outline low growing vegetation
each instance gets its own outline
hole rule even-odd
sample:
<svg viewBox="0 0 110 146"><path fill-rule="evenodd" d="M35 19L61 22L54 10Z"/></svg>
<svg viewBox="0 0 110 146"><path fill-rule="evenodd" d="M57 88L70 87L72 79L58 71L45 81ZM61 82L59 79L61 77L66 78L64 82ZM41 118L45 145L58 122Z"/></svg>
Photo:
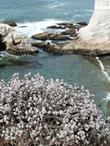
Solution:
<svg viewBox="0 0 110 146"><path fill-rule="evenodd" d="M90 94L88 90L84 90L84 88L79 88L77 85L73 86L65 83L61 80L55 80L51 79L47 80L42 76L38 74L31 77L30 74L25 75L22 80L19 78L19 74L14 74L12 78L8 83L3 80L0 81L0 137L7 145L16 146L110 146L110 128L109 123L106 123L102 117L100 112L97 108L93 100L90 99Z"/></svg>

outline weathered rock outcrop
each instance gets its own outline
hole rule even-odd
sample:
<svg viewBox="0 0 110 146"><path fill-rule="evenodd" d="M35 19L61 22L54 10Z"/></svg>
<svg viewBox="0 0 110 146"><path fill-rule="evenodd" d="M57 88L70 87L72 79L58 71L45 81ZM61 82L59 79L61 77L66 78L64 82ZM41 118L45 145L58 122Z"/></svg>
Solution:
<svg viewBox="0 0 110 146"><path fill-rule="evenodd" d="M22 41L19 43L15 44L11 43L7 44L7 49L6 50L10 53L16 55L29 55L27 54L32 55L33 55L39 52L37 48L33 47L32 46L32 45L27 43L27 42Z"/></svg>
<svg viewBox="0 0 110 146"><path fill-rule="evenodd" d="M12 54L22 55L23 54L33 54L38 53L38 52L37 48L32 47L30 44L29 45L25 39L25 41L21 39L22 40L16 40L15 36L14 35L14 31L13 33L14 29L13 28L6 24L0 23L0 33L1 39L0 46L0 50L5 50Z"/></svg>

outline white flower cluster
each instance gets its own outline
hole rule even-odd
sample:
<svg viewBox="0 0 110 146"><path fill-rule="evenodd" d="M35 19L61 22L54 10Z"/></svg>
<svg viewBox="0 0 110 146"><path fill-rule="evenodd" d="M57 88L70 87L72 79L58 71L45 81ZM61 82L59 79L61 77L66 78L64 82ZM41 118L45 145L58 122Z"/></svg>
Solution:
<svg viewBox="0 0 110 146"><path fill-rule="evenodd" d="M90 99L90 95L88 91L83 88L80 89L77 85L73 86L65 83L61 80L52 80L54 79L47 80L43 77L38 74L33 76L32 78L30 74L25 75L23 79L19 79L19 74L14 74L11 80L7 83L3 80L0 81L0 138L4 139L13 145L40 146L77 146L105 146L110 144L110 133L109 124L105 123L93 100Z"/></svg>

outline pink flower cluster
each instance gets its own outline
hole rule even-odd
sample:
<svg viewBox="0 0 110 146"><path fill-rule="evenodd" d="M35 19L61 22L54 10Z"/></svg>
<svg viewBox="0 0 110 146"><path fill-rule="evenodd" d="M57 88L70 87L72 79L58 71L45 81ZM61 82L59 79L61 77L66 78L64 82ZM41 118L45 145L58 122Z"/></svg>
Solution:
<svg viewBox="0 0 110 146"><path fill-rule="evenodd" d="M88 90L84 90L84 88L79 88L76 84L73 88L73 86L65 83L61 80L57 79L55 81L52 79L47 80L42 76L38 74L31 77L31 74L26 74L23 79L19 79L19 74L14 74L12 78L8 83L3 80L0 81L0 122L1 130L0 137L8 141L11 145L40 146L100 146L106 146L110 145L110 128L109 123L106 123L103 119L93 100L90 99L90 94Z"/></svg>

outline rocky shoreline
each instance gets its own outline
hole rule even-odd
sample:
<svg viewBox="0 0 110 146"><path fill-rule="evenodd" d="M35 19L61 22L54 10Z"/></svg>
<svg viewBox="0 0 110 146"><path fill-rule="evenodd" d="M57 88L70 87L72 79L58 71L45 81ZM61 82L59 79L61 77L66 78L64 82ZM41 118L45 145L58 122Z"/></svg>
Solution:
<svg viewBox="0 0 110 146"><path fill-rule="evenodd" d="M40 48L49 53L58 54L66 54L70 53L87 56L106 56L110 55L110 48L109 50L110 44L102 43L100 43L100 44L88 41L84 41L80 38L79 33L79 29L80 31L82 27L83 28L87 26L87 23L85 22L80 22L75 24L66 22L64 23L59 23L55 25L47 27L49 28L47 29L56 30L54 29L59 30L59 29L63 30L59 33L54 32L56 33L46 32L42 33L33 35L32 38L42 41L40 43L36 41L37 42L32 43L33 46L36 47ZM47 39L52 41L52 43L48 43ZM61 42L61 41L65 41L60 45L59 46L59 42ZM53 42L56 40L58 42ZM45 42L46 40L47 42L47 43Z"/></svg>
<svg viewBox="0 0 110 146"><path fill-rule="evenodd" d="M54 25L47 27L48 31L41 33L33 35L32 38L32 39L36 40L32 43L32 46L36 47L43 50L43 51L54 54L62 54L67 53L69 52L65 52L62 50L64 46L71 42L72 40L77 39L77 32L80 28L86 26L84 25L88 25L85 23L75 24L67 22L61 22L63 23L58 23L55 25ZM60 33L59 31L60 29Z"/></svg>
<svg viewBox="0 0 110 146"><path fill-rule="evenodd" d="M66 22L58 23L54 25L50 26L47 27L47 31L40 33L34 34L30 39L34 40L30 43L29 43L28 39L24 39L22 35L20 38L18 37L14 31L14 27L18 26L17 25L15 22L11 21L4 21L0 23L0 51L4 51L4 50L11 54L18 55L34 55L38 53L40 49L48 53L57 54L65 54L71 53L80 55L91 56L101 56L110 55L110 51L109 48L110 44L94 44L93 42L89 42L83 41L79 36L79 31L82 27L86 27L88 23L84 22L80 22L73 24L75 23Z"/></svg>

